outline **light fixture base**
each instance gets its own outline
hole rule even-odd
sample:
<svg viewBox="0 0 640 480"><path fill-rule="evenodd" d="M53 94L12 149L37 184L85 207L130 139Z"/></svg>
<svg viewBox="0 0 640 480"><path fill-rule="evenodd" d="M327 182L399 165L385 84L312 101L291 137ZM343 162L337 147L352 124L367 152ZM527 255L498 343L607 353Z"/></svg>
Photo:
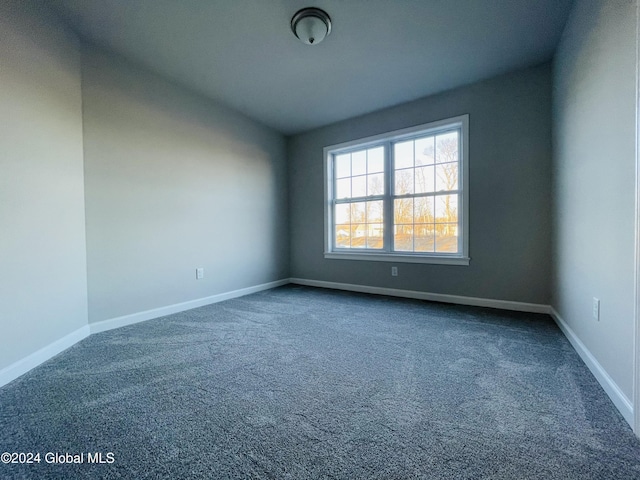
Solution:
<svg viewBox="0 0 640 480"><path fill-rule="evenodd" d="M312 7L307 7L296 12L291 19L291 29L295 36L307 45L315 45L321 42L324 38L330 34L331 30L331 20L328 14L324 11L318 8Z"/></svg>

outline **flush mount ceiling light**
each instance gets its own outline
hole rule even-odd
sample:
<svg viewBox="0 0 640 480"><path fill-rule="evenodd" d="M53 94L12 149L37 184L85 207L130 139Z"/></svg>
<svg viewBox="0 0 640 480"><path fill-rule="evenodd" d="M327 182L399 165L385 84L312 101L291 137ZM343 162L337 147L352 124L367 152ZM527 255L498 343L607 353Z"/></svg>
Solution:
<svg viewBox="0 0 640 480"><path fill-rule="evenodd" d="M328 14L322 10L314 7L310 7L302 9L295 13L291 20L291 28L296 37L306 44L313 45L320 43L331 31L331 20Z"/></svg>

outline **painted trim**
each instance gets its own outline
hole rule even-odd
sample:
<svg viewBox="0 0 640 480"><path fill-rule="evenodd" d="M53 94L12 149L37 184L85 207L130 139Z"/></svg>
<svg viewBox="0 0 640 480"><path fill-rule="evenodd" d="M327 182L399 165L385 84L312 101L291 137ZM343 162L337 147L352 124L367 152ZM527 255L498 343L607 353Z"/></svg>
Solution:
<svg viewBox="0 0 640 480"><path fill-rule="evenodd" d="M636 85L635 108L635 141L635 230L634 239L635 243L634 260L634 348L633 401L633 405L638 408L634 408L635 415L632 426L635 434L640 437L640 4L636 0Z"/></svg>
<svg viewBox="0 0 640 480"><path fill-rule="evenodd" d="M371 286L294 278L289 278L290 282L294 284L316 287L383 295L465 305L495 308L506 310L546 314L550 315L601 386L628 423L633 427L634 421L634 410L631 402L569 326L560 316L554 308L548 305L490 299L423 292Z"/></svg>
<svg viewBox="0 0 640 480"><path fill-rule="evenodd" d="M570 327L553 307L550 307L550 314L578 354L605 391L616 407L628 423L633 427L634 418L633 407L631 402L613 380L602 366Z"/></svg>
<svg viewBox="0 0 640 480"><path fill-rule="evenodd" d="M447 303L495 308L506 310L536 313L549 314L551 308L547 305L519 302L453 295L432 293L426 292L379 287L323 281L295 278L290 278L290 282L296 284L316 287L351 291L365 293L391 296L424 300Z"/></svg>
<svg viewBox="0 0 640 480"><path fill-rule="evenodd" d="M338 251L332 252L324 252L324 259L350 260L379 261L393 263L416 263L431 264L454 265L461 265L468 266L470 262L470 257L454 256L444 256L408 255L385 253L372 253L366 252L358 253Z"/></svg>
<svg viewBox="0 0 640 480"><path fill-rule="evenodd" d="M5 385L38 366L84 339L90 335L89 325L84 326L72 332L27 356L0 370L0 387Z"/></svg>
<svg viewBox="0 0 640 480"><path fill-rule="evenodd" d="M548 314L554 319L563 333L629 424L634 425L633 405L617 385L568 325L553 308L547 305L425 292L296 278L289 278L223 293L190 301L119 317L83 326L22 359L0 370L0 388L82 340L93 334L211 304L282 286L290 283L308 286L424 300L524 312Z"/></svg>
<svg viewBox="0 0 640 480"><path fill-rule="evenodd" d="M288 278L276 281L206 297L199 299L141 312L86 325L57 340L35 352L0 370L0 388L79 342L92 334L140 322L223 301L278 287L290 283Z"/></svg>
<svg viewBox="0 0 640 480"><path fill-rule="evenodd" d="M251 294L285 285L289 283L289 279L284 279L276 281L245 288L223 293L194 300L171 305L105 320L98 322L89 324L91 334L97 333L122 327L157 318L192 309Z"/></svg>

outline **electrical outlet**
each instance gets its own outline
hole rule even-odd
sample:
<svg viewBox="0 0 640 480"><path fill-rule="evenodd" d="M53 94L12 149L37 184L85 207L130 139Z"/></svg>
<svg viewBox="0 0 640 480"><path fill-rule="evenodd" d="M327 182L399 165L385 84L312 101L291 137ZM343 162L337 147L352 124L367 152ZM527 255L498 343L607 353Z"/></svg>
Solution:
<svg viewBox="0 0 640 480"><path fill-rule="evenodd" d="M600 321L600 300L594 297L593 298L592 309L592 313L593 317L596 321Z"/></svg>
<svg viewBox="0 0 640 480"><path fill-rule="evenodd" d="M394 276L398 276L398 267L394 266L392 266L391 269L391 275Z"/></svg>
<svg viewBox="0 0 640 480"><path fill-rule="evenodd" d="M204 278L204 268L196 268L196 279L200 279Z"/></svg>

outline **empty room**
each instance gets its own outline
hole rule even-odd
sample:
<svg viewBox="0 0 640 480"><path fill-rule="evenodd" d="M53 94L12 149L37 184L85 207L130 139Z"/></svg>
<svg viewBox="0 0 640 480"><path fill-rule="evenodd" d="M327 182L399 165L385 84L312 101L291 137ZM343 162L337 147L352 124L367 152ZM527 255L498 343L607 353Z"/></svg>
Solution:
<svg viewBox="0 0 640 480"><path fill-rule="evenodd" d="M0 0L0 479L152 478L367 479L640 479L640 183L638 173L638 0Z"/></svg>

